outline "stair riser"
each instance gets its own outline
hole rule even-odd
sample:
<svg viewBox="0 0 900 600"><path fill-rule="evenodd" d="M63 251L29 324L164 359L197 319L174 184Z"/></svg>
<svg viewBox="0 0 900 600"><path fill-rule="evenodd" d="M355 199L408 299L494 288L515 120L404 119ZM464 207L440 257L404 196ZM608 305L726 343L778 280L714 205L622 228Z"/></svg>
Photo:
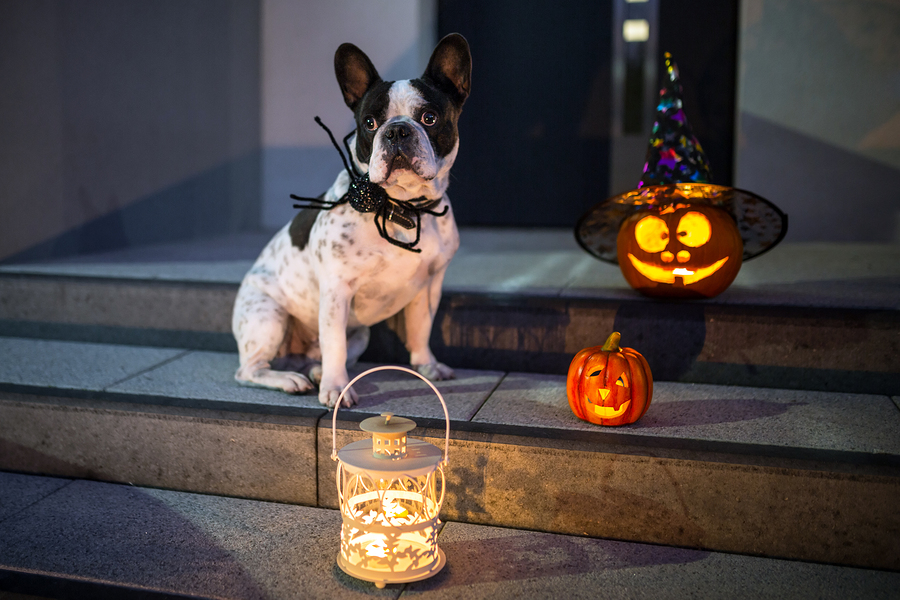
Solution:
<svg viewBox="0 0 900 600"><path fill-rule="evenodd" d="M58 277L26 277L4 276L0 278L0 319L12 322L31 322L76 325L96 325L110 327L176 331L230 333L231 314L237 290L237 285L149 281L132 281Z"/></svg>
<svg viewBox="0 0 900 600"><path fill-rule="evenodd" d="M647 358L656 380L879 394L893 394L900 386L900 315L894 311L780 308L702 303L616 302L453 293L446 291L432 331L432 349L441 360L458 368L565 374L572 357L582 348L602 344L609 332L621 331L624 345L635 348ZM0 335L226 351L237 350L229 328L236 285L0 276ZM406 362L409 358L402 339L402 315L374 327L370 345L362 359L373 362Z"/></svg>
<svg viewBox="0 0 900 600"><path fill-rule="evenodd" d="M900 515L897 510L900 478L851 475L796 469L752 466L552 448L520 444L451 440L447 495L441 515L447 520L730 552L896 570L900 570ZM332 460L319 468L319 507L337 508ZM331 438L329 431L319 436L319 458L330 458ZM361 438L356 431L338 431L337 448ZM442 448L443 438L424 438Z"/></svg>
<svg viewBox="0 0 900 600"><path fill-rule="evenodd" d="M449 520L877 568L900 569L900 513L896 510L900 478L612 453L593 446L589 449L558 447L535 439L473 440L464 433L451 440L447 496L441 516ZM0 469L111 481L154 487L335 508L337 501L330 424L313 417L241 416L235 413L137 405L116 409L106 402L5 395L0 405L2 427ZM354 423L339 423L337 447L365 437ZM440 447L444 439L426 437Z"/></svg>
<svg viewBox="0 0 900 600"><path fill-rule="evenodd" d="M291 424L228 419L216 412L168 409L164 412L142 412L101 408L104 403L81 403L68 400L48 401L29 401L23 396L16 400L0 399L0 469L40 474L89 479L202 493L315 505L317 499L316 478L315 418L288 418Z"/></svg>

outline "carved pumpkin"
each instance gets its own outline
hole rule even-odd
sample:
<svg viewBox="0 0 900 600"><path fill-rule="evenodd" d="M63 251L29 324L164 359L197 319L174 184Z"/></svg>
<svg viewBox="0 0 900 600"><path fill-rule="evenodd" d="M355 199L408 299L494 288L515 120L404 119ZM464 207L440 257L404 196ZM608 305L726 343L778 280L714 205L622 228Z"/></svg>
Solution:
<svg viewBox="0 0 900 600"><path fill-rule="evenodd" d="M619 348L620 334L615 332L609 336L604 345L585 349L578 353L571 362L567 378L567 395L570 406L575 415L581 419L598 425L617 426L635 422L645 413L652 399L652 375L648 364L641 354L630 348Z"/></svg>
<svg viewBox="0 0 900 600"><path fill-rule="evenodd" d="M637 211L623 222L617 237L618 261L625 280L634 288L644 294L657 297L710 298L722 292L733 282L742 264L743 244L734 219L724 210L705 204L673 204L658 210Z"/></svg>

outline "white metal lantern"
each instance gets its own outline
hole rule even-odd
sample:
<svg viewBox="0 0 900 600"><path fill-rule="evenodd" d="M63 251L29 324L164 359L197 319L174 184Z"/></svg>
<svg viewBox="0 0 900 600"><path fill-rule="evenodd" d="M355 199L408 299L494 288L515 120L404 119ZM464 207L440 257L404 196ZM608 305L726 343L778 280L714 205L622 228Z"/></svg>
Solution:
<svg viewBox="0 0 900 600"><path fill-rule="evenodd" d="M353 577L373 582L381 589L388 583L404 583L425 579L439 572L447 560L437 545L438 515L444 498L445 482L443 467L447 463L450 426L446 404L441 394L431 382L414 370L397 366L380 366L356 376L343 390L333 413L333 446L332 459L338 462L336 478L342 519L341 542L337 562L341 569ZM373 434L372 438L354 442L336 451L336 422L338 409L349 387L365 376L380 370L398 370L413 374L429 385L441 402L446 420L445 448L442 456L439 448L422 440L407 438L406 433L416 427L414 421L388 413L363 420L361 429Z"/></svg>

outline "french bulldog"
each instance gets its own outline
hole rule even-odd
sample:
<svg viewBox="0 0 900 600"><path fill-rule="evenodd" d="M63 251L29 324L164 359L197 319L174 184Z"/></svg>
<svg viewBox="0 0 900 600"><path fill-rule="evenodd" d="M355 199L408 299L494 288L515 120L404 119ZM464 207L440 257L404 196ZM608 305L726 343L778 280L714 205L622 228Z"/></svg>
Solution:
<svg viewBox="0 0 900 600"><path fill-rule="evenodd" d="M357 128L347 144L353 168L383 190L401 215L359 211L344 197L357 180L345 168L321 199L328 209L304 208L271 239L242 281L234 306L232 329L238 345L240 365L234 377L240 384L304 393L319 384L318 399L324 405L333 406L349 381L347 368L356 362L368 344L370 326L402 311L411 366L430 380L453 378L453 370L435 359L428 342L439 301L445 272L459 245L458 231L446 192L459 145L457 123L471 85L471 55L467 41L459 34L449 34L438 43L421 78L383 82L368 56L353 44L344 43L335 51L335 71L345 104L353 111ZM342 402L349 407L359 399L351 388ZM423 207L423 213L402 210L402 206Z"/></svg>

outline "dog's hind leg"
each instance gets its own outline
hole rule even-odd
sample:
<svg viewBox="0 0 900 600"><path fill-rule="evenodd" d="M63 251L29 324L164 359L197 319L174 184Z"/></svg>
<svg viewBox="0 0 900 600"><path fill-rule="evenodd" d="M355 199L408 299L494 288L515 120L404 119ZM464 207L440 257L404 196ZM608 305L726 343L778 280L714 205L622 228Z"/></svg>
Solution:
<svg viewBox="0 0 900 600"><path fill-rule="evenodd" d="M347 359L346 363L348 367L353 366L364 352L368 345L370 337L370 328L364 325L347 330Z"/></svg>
<svg viewBox="0 0 900 600"><path fill-rule="evenodd" d="M240 365L235 374L235 378L241 385L256 386L279 389L289 393L299 393L307 391L313 387L309 379L300 373L285 371L278 371L271 368L271 362L280 352L285 344L288 327L289 313L272 298L251 284L244 283L240 288L235 303L232 327L238 346Z"/></svg>

